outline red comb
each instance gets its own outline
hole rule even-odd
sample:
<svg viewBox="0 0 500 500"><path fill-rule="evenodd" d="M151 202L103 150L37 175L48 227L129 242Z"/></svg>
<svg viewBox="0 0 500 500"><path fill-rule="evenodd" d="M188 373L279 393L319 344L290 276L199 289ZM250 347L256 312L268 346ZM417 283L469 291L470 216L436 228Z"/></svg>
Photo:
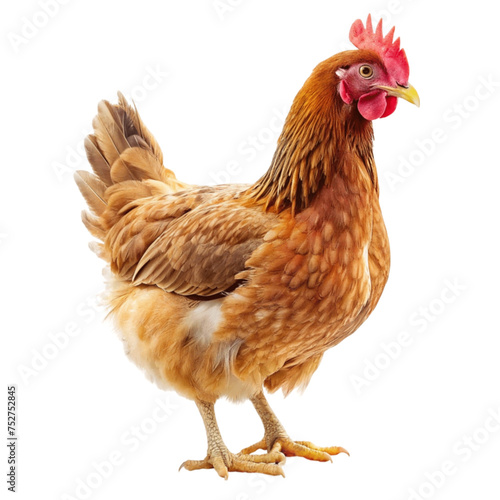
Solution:
<svg viewBox="0 0 500 500"><path fill-rule="evenodd" d="M396 80L399 84L404 85L408 84L409 70L409 65L404 50L400 48L400 39L393 40L395 28L393 27L384 38L382 31L382 19L378 24L374 33L370 14L368 16L366 24L366 29L361 20L356 20L351 27L349 37L350 41L359 49L366 50L372 50L381 56L388 71Z"/></svg>

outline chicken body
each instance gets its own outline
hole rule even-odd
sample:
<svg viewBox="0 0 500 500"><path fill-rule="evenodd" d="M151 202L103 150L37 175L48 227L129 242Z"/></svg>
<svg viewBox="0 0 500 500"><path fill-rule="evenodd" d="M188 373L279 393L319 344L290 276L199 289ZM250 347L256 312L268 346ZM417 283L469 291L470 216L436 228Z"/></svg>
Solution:
<svg viewBox="0 0 500 500"><path fill-rule="evenodd" d="M359 109L347 103L348 90L339 91L346 69L362 63L383 66L384 60L373 51L359 50L341 53L319 64L294 100L269 171L253 185L190 186L176 179L172 172L163 167L161 150L138 116L121 95L117 106L102 102L94 124L95 133L87 138L86 149L96 176L83 172L76 179L93 213L83 215L86 226L101 242L95 250L109 264L107 301L130 358L162 388L171 388L196 402L206 425L209 451L205 460L185 462L187 469L213 467L225 478L229 469L280 474L284 454L324 460L343 450L292 442L266 403L261 388L273 391L281 388L285 394L307 384L320 362L324 352L354 332L370 314L380 297L389 273L389 244L379 205L378 181L372 151L372 123L361 115L374 113L370 103ZM239 456L228 453L215 423L213 404L220 396L234 400L251 399L265 426L265 439ZM269 451L262 459L250 454L261 446Z"/></svg>
<svg viewBox="0 0 500 500"><path fill-rule="evenodd" d="M187 296L169 292L157 286L146 284L134 285L132 281L110 276L109 303L119 331L123 333L129 355L162 387L170 386L188 398L214 402L222 395L234 400L248 399L264 385L272 391L281 388L287 393L297 386L306 384L319 364L323 353L355 330L364 321L378 301L388 276L389 246L379 206L373 189L366 189L356 210L363 216L360 220L350 220L348 214L330 211L327 217L323 209L332 203L333 191L324 189L311 206L292 219L289 211L266 215L259 206L241 209L241 187L207 190L211 200L192 209L193 223L184 229L199 246L196 237L215 224L213 234L219 234L232 223L233 231L246 231L244 221L248 220L255 229L259 244L246 261L248 268L235 276L244 283L233 291L213 299L205 300L191 292ZM144 200L141 210L151 224L160 203L173 204L188 193ZM223 272L227 269L227 259L213 248L206 251ZM172 242L173 251L188 262L192 259L183 247ZM137 214L131 211L123 220L134 219L131 224L138 224ZM203 189L193 189L188 196L193 202ZM245 213L246 219L231 221L234 214ZM197 219L198 210L207 214L206 222ZM349 218L349 230L342 224ZM116 229L123 236L122 223Z"/></svg>

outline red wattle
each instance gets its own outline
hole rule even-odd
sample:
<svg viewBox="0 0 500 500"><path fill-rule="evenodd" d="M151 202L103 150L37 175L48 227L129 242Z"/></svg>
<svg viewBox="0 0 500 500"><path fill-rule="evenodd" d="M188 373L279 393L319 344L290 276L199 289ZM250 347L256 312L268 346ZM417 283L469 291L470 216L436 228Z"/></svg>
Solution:
<svg viewBox="0 0 500 500"><path fill-rule="evenodd" d="M384 91L379 90L375 90L360 97L358 101L358 110L363 117L368 120L373 120L384 116L388 103L386 98L388 94ZM393 112L396 106L390 111Z"/></svg>
<svg viewBox="0 0 500 500"><path fill-rule="evenodd" d="M397 97L393 96L387 96L386 99L387 106L385 111L381 118L388 116L394 112L396 108L398 100Z"/></svg>

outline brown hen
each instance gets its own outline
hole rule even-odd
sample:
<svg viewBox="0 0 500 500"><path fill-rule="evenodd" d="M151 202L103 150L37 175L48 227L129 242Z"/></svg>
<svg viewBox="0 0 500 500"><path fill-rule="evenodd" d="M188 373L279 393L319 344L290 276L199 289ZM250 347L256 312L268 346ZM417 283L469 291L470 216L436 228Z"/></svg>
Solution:
<svg viewBox="0 0 500 500"><path fill-rule="evenodd" d="M107 299L111 314L125 342L127 353L161 388L170 388L196 402L205 423L209 445L206 459L183 462L188 470L213 467L224 478L230 470L283 475L284 457L293 455L323 461L345 449L338 447L318 447L309 442L292 442L264 398L263 386L271 392L281 388L285 394L308 383L326 350L356 331L379 301L389 273L389 244L379 204L379 189L372 149L373 132L371 120L392 114L399 96L418 105L418 95L408 83L408 64L398 41L392 42L393 29L384 39L380 24L374 32L369 17L366 28L358 19L351 28L350 39L360 50L341 52L318 65L293 102L268 172L253 185L192 186L179 181L163 164L161 149L134 110L120 94L118 105L101 102L93 124L95 132L87 138L86 149L94 174L79 172L75 178L91 210L82 216L87 229L100 241L92 248L110 265ZM235 455L229 452L222 439L214 416L214 401L224 396L234 401L250 399L264 423L265 439ZM268 451L264 455L251 454L260 447Z"/></svg>

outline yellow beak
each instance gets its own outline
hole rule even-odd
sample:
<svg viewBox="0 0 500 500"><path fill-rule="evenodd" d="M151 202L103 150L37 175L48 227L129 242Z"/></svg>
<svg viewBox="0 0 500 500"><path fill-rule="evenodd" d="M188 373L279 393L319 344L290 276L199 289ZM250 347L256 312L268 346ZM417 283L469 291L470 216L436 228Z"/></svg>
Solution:
<svg viewBox="0 0 500 500"><path fill-rule="evenodd" d="M408 87L398 85L395 89L394 87L380 85L380 86L375 87L386 91L388 95L393 96L404 99L414 104L418 107L420 106L420 99L418 94L416 90L412 85L408 84Z"/></svg>

